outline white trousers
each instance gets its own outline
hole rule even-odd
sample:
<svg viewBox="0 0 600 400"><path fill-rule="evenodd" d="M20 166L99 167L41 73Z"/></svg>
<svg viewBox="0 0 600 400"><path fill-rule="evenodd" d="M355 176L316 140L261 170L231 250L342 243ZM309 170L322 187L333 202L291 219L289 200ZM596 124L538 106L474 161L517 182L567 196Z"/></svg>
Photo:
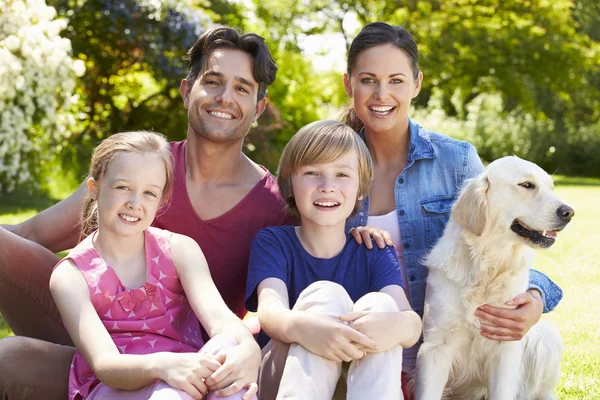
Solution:
<svg viewBox="0 0 600 400"><path fill-rule="evenodd" d="M401 380L402 364L402 349L399 345L385 352L367 353L362 359L352 361L348 366L346 379L341 379L343 368L342 363L329 360L313 353L296 343L289 345L272 339L263 350L263 359L259 380L259 399L264 400L298 399L315 400L347 399L352 400L402 400ZM383 293L370 293L353 303L345 289L341 285L326 281L319 281L312 284L301 293L293 309L331 317L339 321L338 317L352 311L398 312L398 306L390 296Z"/></svg>

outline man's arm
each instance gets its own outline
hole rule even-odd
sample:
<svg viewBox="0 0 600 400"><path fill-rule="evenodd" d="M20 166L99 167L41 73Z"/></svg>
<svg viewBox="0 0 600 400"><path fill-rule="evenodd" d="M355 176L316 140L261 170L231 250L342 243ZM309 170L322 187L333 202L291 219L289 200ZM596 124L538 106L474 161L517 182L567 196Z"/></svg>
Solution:
<svg viewBox="0 0 600 400"><path fill-rule="evenodd" d="M13 225L2 225L2 227L24 238L37 243L55 253L72 248L79 242L80 234L79 219L85 197L87 193L87 185L85 181L76 191L67 198L27 220L19 224Z"/></svg>

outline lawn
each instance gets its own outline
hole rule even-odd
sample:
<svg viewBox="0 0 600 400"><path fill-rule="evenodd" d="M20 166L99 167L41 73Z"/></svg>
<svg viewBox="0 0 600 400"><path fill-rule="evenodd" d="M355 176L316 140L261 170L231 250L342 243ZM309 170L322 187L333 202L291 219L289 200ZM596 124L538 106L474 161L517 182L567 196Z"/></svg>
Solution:
<svg viewBox="0 0 600 400"><path fill-rule="evenodd" d="M555 311L542 317L558 326L563 336L565 350L563 355L561 380L557 392L557 398L567 400L600 399L600 228L600 213L597 208L600 203L600 179L588 179L556 177L556 193L577 211L575 217L569 228L559 235L557 243L550 250L537 252L536 268L546 273L563 288L564 298ZM0 223L14 223L29 217L55 202L50 198L33 198L29 196L0 197ZM0 317L0 337L7 336L11 332Z"/></svg>

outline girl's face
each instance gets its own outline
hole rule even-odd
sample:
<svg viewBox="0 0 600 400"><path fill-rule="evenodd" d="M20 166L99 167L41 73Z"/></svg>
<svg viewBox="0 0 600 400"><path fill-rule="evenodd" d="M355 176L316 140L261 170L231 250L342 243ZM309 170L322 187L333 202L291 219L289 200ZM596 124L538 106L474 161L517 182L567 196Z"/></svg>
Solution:
<svg viewBox="0 0 600 400"><path fill-rule="evenodd" d="M350 75L344 74L345 87L348 94L353 100L354 108L358 116L363 123L367 132L388 132L407 127L409 107L412 99L418 95L421 87L422 75L420 71L416 80L411 65L410 59L404 51L392 45L388 44L375 47L365 50L358 56L356 64Z"/></svg>
<svg viewBox="0 0 600 400"><path fill-rule="evenodd" d="M356 204L359 187L359 165L356 151L352 150L332 162L303 166L292 178L292 184L294 199L301 216L302 226L309 224L322 227L329 227L341 225L343 230L346 220L352 212Z"/></svg>
<svg viewBox="0 0 600 400"><path fill-rule="evenodd" d="M159 155L150 153L141 154L124 152L119 152L113 159L103 177L97 182L91 177L88 181L88 189L92 197L97 201L98 209L98 227L101 232L108 231L119 236L130 237L142 233L152 222L161 203L161 199L167 176L164 162Z"/></svg>

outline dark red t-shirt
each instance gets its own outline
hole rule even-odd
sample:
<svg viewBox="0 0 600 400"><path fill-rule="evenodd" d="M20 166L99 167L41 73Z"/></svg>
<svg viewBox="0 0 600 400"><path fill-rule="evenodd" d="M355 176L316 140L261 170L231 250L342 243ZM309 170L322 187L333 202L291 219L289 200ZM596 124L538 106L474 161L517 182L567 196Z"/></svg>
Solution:
<svg viewBox="0 0 600 400"><path fill-rule="evenodd" d="M249 256L252 240L258 231L265 227L284 225L292 223L283 210L283 204L275 177L268 172L240 202L225 214L210 220L201 220L193 208L186 189L185 154L186 141L170 143L174 159L174 188L169 207L158 215L153 223L153 226L191 237L198 243L206 258L213 279L226 304L238 317L243 318L247 312L244 305Z"/></svg>

